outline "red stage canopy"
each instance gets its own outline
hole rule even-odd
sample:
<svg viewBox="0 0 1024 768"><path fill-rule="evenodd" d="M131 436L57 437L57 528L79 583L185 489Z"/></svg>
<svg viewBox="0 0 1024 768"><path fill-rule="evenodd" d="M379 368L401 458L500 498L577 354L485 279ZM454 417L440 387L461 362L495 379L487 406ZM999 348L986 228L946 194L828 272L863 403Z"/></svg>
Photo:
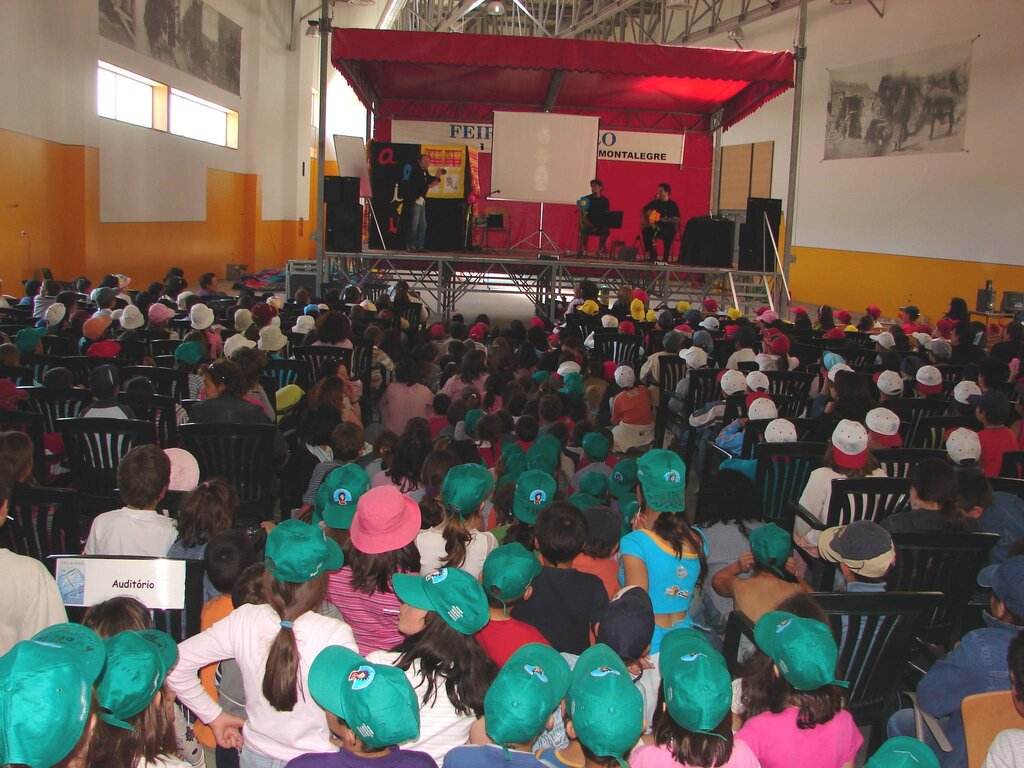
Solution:
<svg viewBox="0 0 1024 768"><path fill-rule="evenodd" d="M722 109L722 127L726 129L793 85L794 61L792 53L693 48L568 39L355 29L334 29L332 59L366 106L381 118L491 122L493 110L546 111L600 116L602 127L673 132L684 130L707 132L714 128L712 116Z"/></svg>

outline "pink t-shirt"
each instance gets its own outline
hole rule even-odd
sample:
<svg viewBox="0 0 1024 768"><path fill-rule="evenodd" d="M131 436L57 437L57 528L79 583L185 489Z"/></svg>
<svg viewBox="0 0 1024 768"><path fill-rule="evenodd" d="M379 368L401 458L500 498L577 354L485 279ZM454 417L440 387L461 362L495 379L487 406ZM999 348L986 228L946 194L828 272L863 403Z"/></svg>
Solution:
<svg viewBox="0 0 1024 768"><path fill-rule="evenodd" d="M397 629L400 601L393 592L383 593L376 591L370 594L354 590L351 585L351 569L347 566L328 574L327 599L338 608L344 620L351 628L360 654L365 655L376 650L389 651L404 639Z"/></svg>
<svg viewBox="0 0 1024 768"><path fill-rule="evenodd" d="M388 385L377 406L381 417L382 428L401 435L409 421L415 418L424 418L428 420L434 416L432 404L434 395L429 388L421 384L407 386L396 382Z"/></svg>
<svg viewBox="0 0 1024 768"><path fill-rule="evenodd" d="M748 720L735 735L748 744L764 768L838 768L854 760L863 740L851 715L846 710L842 710L828 722L810 729L798 729L797 724L798 708L789 707L780 713L764 712Z"/></svg>
<svg viewBox="0 0 1024 768"><path fill-rule="evenodd" d="M630 768L690 768L690 763L676 763L671 751L667 747L652 745L647 745L633 751L629 759ZM749 747L743 740L735 739L730 759L716 768L760 768L761 764Z"/></svg>

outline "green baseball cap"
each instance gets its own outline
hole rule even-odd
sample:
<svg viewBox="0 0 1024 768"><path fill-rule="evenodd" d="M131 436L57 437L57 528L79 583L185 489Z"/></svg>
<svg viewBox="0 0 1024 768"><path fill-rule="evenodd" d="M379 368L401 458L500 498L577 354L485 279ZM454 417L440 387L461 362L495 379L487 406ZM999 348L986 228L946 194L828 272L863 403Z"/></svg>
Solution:
<svg viewBox="0 0 1024 768"><path fill-rule="evenodd" d="M501 456L503 460L507 462L512 455L521 455L525 457L525 450L516 442L507 442L503 444L501 451Z"/></svg>
<svg viewBox="0 0 1024 768"><path fill-rule="evenodd" d="M623 459L616 463L608 480L609 492L617 498L635 497L635 491L637 480L637 463L635 459Z"/></svg>
<svg viewBox="0 0 1024 768"><path fill-rule="evenodd" d="M51 628L64 637L35 638L17 643L0 659L0 765L52 766L65 758L81 738L89 718L93 683L103 666L106 652L104 643L94 632L83 627L73 630L74 625L61 624Z"/></svg>
<svg viewBox="0 0 1024 768"><path fill-rule="evenodd" d="M922 742L914 738L903 736L888 738L865 764L864 768L939 768L940 764L937 757L931 748Z"/></svg>
<svg viewBox="0 0 1024 768"><path fill-rule="evenodd" d="M203 346L197 342L182 342L175 348L174 355L175 361L182 362L188 365L192 365L198 362L201 358L203 354Z"/></svg>
<svg viewBox="0 0 1024 768"><path fill-rule="evenodd" d="M603 500L608 495L608 480L606 476L598 472L588 472L579 480L579 491L589 495Z"/></svg>
<svg viewBox="0 0 1024 768"><path fill-rule="evenodd" d="M489 553L484 563L482 573L482 585L487 595L495 597L502 601L520 599L535 577L541 573L542 567L536 555L529 551L521 544L517 542L497 547Z"/></svg>
<svg viewBox="0 0 1024 768"><path fill-rule="evenodd" d="M545 370L538 370L532 374L532 381L537 384L540 384L547 381L551 378L551 371Z"/></svg>
<svg viewBox="0 0 1024 768"><path fill-rule="evenodd" d="M465 571L453 568L441 568L423 576L407 574L393 574L393 589L398 598L403 602L423 610L437 612L452 628L465 635L475 634L486 625L489 619L489 611L485 593L480 583Z"/></svg>
<svg viewBox="0 0 1024 768"><path fill-rule="evenodd" d="M781 577L785 578L785 565L792 552L793 541L791 535L774 523L768 523L752 531L749 537L751 551L756 561Z"/></svg>
<svg viewBox="0 0 1024 768"><path fill-rule="evenodd" d="M484 414L482 410L477 408L468 410L464 418L464 428L467 435L472 436L476 435L477 424Z"/></svg>
<svg viewBox="0 0 1024 768"><path fill-rule="evenodd" d="M498 482L498 485L503 485L510 482L515 482L524 471L526 471L527 465L526 453L521 451L518 453L511 453L504 460L504 467L505 471Z"/></svg>
<svg viewBox="0 0 1024 768"><path fill-rule="evenodd" d="M101 709L99 717L112 726L135 731L125 720L140 713L149 705L157 691L162 687L167 673L175 664L178 658L177 643L167 633L157 630L122 631L106 639L106 666L96 686L96 693Z"/></svg>
<svg viewBox="0 0 1024 768"><path fill-rule="evenodd" d="M316 495L313 519L314 526L322 520L329 527L336 529L346 529L350 528L359 498L370 488L370 478L364 469L356 464L346 464L331 471L322 483Z"/></svg>
<svg viewBox="0 0 1024 768"><path fill-rule="evenodd" d="M539 470L531 469L522 473L516 482L512 506L513 514L518 520L530 524L534 523L539 513L551 506L555 499L558 484L550 474Z"/></svg>
<svg viewBox="0 0 1024 768"><path fill-rule="evenodd" d="M639 511L639 502L634 498L627 502L619 501L619 511L623 521L624 526L628 531L632 526L633 520Z"/></svg>
<svg viewBox="0 0 1024 768"><path fill-rule="evenodd" d="M557 447L552 448L550 443L542 443L538 440L527 452L526 456L527 462L527 469L541 471L547 474L552 475L558 468L560 459L559 455L560 451Z"/></svg>
<svg viewBox="0 0 1024 768"><path fill-rule="evenodd" d="M572 397L582 398L584 393L584 388L582 376L578 373L570 372L563 377L563 384L559 391L562 394Z"/></svg>
<svg viewBox="0 0 1024 768"><path fill-rule="evenodd" d="M25 327L18 331L14 339L16 345L20 353L25 354L30 354L34 352L42 337L48 335L48 328L32 327Z"/></svg>
<svg viewBox="0 0 1024 768"><path fill-rule="evenodd" d="M637 476L648 506L652 511L677 513L685 510L686 467L681 458L673 451L662 449L655 449L644 454L637 462Z"/></svg>
<svg viewBox="0 0 1024 768"><path fill-rule="evenodd" d="M594 462L603 462L607 457L610 451L611 445L609 440L603 433L596 431L585 433L582 440L582 448L587 458Z"/></svg>
<svg viewBox="0 0 1024 768"><path fill-rule="evenodd" d="M848 682L835 679L835 672L838 653L836 644L829 627L818 620L801 618L784 611L773 611L764 615L755 625L754 636L756 645L773 660L785 679L797 690L809 691L831 684L847 687Z"/></svg>
<svg viewBox="0 0 1024 768"><path fill-rule="evenodd" d="M623 662L608 645L597 644L583 651L572 670L570 690L570 717L579 741L597 756L622 759L636 743L643 730L643 700Z"/></svg>
<svg viewBox="0 0 1024 768"><path fill-rule="evenodd" d="M545 730L546 723L569 689L570 669L564 658L551 647L540 643L530 643L521 647L511 656L498 673L484 697L484 712L487 734L499 745L530 743Z"/></svg>
<svg viewBox="0 0 1024 768"><path fill-rule="evenodd" d="M719 726L730 710L732 694L731 677L723 657L699 630L685 628L671 631L662 638L659 666L667 709L674 721L691 732L712 733Z"/></svg>
<svg viewBox="0 0 1024 768"><path fill-rule="evenodd" d="M440 495L447 512L464 518L469 517L476 513L495 486L495 480L490 471L480 464L467 463L455 466L448 471L441 486Z"/></svg>
<svg viewBox="0 0 1024 768"><path fill-rule="evenodd" d="M586 493L578 492L568 497L567 501L581 511L581 512L593 506L599 506L603 503L598 499Z"/></svg>
<svg viewBox="0 0 1024 768"><path fill-rule="evenodd" d="M344 561L341 549L335 541L327 537L321 527L308 524L296 519L288 519L279 524L268 534L265 547L266 565L272 576L280 581L290 583L305 583L328 571L340 569Z"/></svg>
<svg viewBox="0 0 1024 768"><path fill-rule="evenodd" d="M329 646L318 654L310 667L308 682L311 696L323 709L334 714L348 725L369 748L378 749L418 739L420 731L419 703L414 690L403 670L393 666L372 664L355 652L341 646Z"/></svg>

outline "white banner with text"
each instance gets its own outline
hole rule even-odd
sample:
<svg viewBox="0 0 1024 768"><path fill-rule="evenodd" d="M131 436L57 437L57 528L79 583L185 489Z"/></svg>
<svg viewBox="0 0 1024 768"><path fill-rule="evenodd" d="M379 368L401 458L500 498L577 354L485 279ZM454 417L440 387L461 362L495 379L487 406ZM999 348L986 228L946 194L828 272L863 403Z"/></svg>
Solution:
<svg viewBox="0 0 1024 768"><path fill-rule="evenodd" d="M186 563L182 560L165 559L95 558L59 557L56 561L56 581L64 604L71 606L90 606L115 596L126 595L134 597L149 609L184 609L184 598Z"/></svg>

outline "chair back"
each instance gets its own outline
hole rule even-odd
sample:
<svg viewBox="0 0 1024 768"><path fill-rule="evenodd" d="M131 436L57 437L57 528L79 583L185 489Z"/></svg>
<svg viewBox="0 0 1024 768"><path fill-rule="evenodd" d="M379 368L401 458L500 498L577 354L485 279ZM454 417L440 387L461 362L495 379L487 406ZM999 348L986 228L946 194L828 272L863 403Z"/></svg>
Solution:
<svg viewBox="0 0 1024 768"><path fill-rule="evenodd" d="M199 465L201 480L221 477L234 487L241 501L240 516L247 518L269 519L273 507L274 479L272 459L277 427L271 424L245 424L202 423L182 425L179 429L183 447L194 455Z"/></svg>
<svg viewBox="0 0 1024 768"><path fill-rule="evenodd" d="M89 388L91 374L95 369L105 365L113 365L120 369L120 361L116 358L104 358L80 356L62 357L62 365L70 370L73 376L75 385Z"/></svg>
<svg viewBox="0 0 1024 768"><path fill-rule="evenodd" d="M909 481L905 478L873 477L851 479L832 479L831 493L825 528L846 524L859 520L869 520L879 523L892 514L906 510L909 506Z"/></svg>
<svg viewBox="0 0 1024 768"><path fill-rule="evenodd" d="M954 385L964 379L964 372L966 365L946 364L936 365L942 376L944 384L949 384Z"/></svg>
<svg viewBox="0 0 1024 768"><path fill-rule="evenodd" d="M703 408L710 402L716 399L719 392L717 378L720 371L716 369L703 368L703 369L690 369L687 374L689 381L683 412L684 416L688 417L697 411Z"/></svg>
<svg viewBox="0 0 1024 768"><path fill-rule="evenodd" d="M889 477L902 478L908 477L911 469L917 462L927 459L936 459L945 460L947 455L943 450L914 449L909 448L894 448L871 451Z"/></svg>
<svg viewBox="0 0 1024 768"><path fill-rule="evenodd" d="M595 339L595 356L604 361L612 361L619 365L629 365L635 370L639 370L639 359L642 339L638 336L625 335L619 332L609 337L599 337Z"/></svg>
<svg viewBox="0 0 1024 768"><path fill-rule="evenodd" d="M685 361L674 355L661 355L658 360L658 383L660 397L659 402L667 402L668 397L675 391L686 370Z"/></svg>
<svg viewBox="0 0 1024 768"><path fill-rule="evenodd" d="M1020 479L1000 477L988 478L990 486L994 492L1003 492L1015 495L1024 501L1024 480Z"/></svg>
<svg viewBox="0 0 1024 768"><path fill-rule="evenodd" d="M55 356L60 357L76 355L76 345L74 340L67 337L52 335L47 335L40 340L44 354L50 356Z"/></svg>
<svg viewBox="0 0 1024 768"><path fill-rule="evenodd" d="M11 381L17 386L32 386L34 383L33 369L26 366L14 366L0 365L0 379L6 379Z"/></svg>
<svg viewBox="0 0 1024 768"><path fill-rule="evenodd" d="M913 398L897 398L885 401L884 406L895 413L905 425L901 430L905 445L915 445L920 422L923 417L934 417L943 416L947 408L947 401L939 399Z"/></svg>
<svg viewBox="0 0 1024 768"><path fill-rule="evenodd" d="M184 371L173 367L151 366L126 366L121 369L121 380L125 381L138 376L144 377L152 382L158 395L172 398L174 401L178 402L189 397L188 374Z"/></svg>
<svg viewBox="0 0 1024 768"><path fill-rule="evenodd" d="M748 408L746 401L746 394L740 394L727 396L723 424L727 425L736 419L746 417ZM793 408L793 397L785 394L769 395L781 418L785 412L791 412Z"/></svg>
<svg viewBox="0 0 1024 768"><path fill-rule="evenodd" d="M310 388L312 380L312 367L308 361L296 359L276 359L269 359L263 370L263 375L273 379L275 391L293 383L305 391Z"/></svg>
<svg viewBox="0 0 1024 768"><path fill-rule="evenodd" d="M40 560L50 566L46 559L53 554L78 554L82 549L79 495L73 490L17 485L13 490L10 502L7 522L0 529L0 545L13 552Z"/></svg>
<svg viewBox="0 0 1024 768"><path fill-rule="evenodd" d="M760 443L754 447L753 455L756 461L755 484L760 491L765 519L775 522L790 532L793 528L794 514L788 502L799 500L811 472L821 466L827 443L799 443Z"/></svg>
<svg viewBox="0 0 1024 768"><path fill-rule="evenodd" d="M137 395L121 393L118 397L118 403L130 407L137 420L149 422L154 429L153 442L162 448L178 447L178 427L176 401L170 397L159 395Z"/></svg>
<svg viewBox="0 0 1024 768"><path fill-rule="evenodd" d="M42 382L44 374L51 368L58 367L65 367L64 362L65 358L42 354L38 355L32 354L23 354L20 359L21 365L30 367L32 371L33 381Z"/></svg>
<svg viewBox="0 0 1024 768"><path fill-rule="evenodd" d="M945 450L947 432L953 429L961 427L973 429L979 427L973 416L959 416L937 415L935 416L922 416L918 421L917 428L913 435L913 440L905 443L909 448L920 449ZM882 404L887 407L888 403Z"/></svg>
<svg viewBox="0 0 1024 768"><path fill-rule="evenodd" d="M150 344L153 357L162 356L169 356L173 358L175 351L182 341L178 339L153 339Z"/></svg>
<svg viewBox="0 0 1024 768"><path fill-rule="evenodd" d="M84 418L58 419L57 426L63 438L73 486L81 496L86 513L97 513L116 508L121 503L117 491L117 472L121 459L135 446L154 443L154 432L152 424L146 421L110 418Z"/></svg>
<svg viewBox="0 0 1024 768"><path fill-rule="evenodd" d="M961 712L964 725L964 733L967 751L967 768L981 768L985 763L988 752L997 735L1006 729L1024 729L1024 718L1015 709L1011 691L1005 690L966 696L961 703Z"/></svg>
<svg viewBox="0 0 1024 768"><path fill-rule="evenodd" d="M0 409L0 432L16 431L25 433L32 440L33 450L33 474L39 482L45 482L49 477L49 473L43 441L45 429L45 424L43 416L37 413Z"/></svg>
<svg viewBox="0 0 1024 768"><path fill-rule="evenodd" d="M786 395L789 399L783 409L780 405L779 412L780 417L789 418L798 417L805 407L813 383L816 377L810 373L795 371L767 371L766 375L769 381L769 393L774 400L776 395Z"/></svg>
<svg viewBox="0 0 1024 768"><path fill-rule="evenodd" d="M1000 476L1015 479L1024 479L1024 451L1008 451L1003 454L1003 458L1000 472Z"/></svg>
<svg viewBox="0 0 1024 768"><path fill-rule="evenodd" d="M423 325L422 314L422 304L410 302L395 305L395 308L400 318L405 320L408 324L407 332L410 336L418 332Z"/></svg>
<svg viewBox="0 0 1024 768"><path fill-rule="evenodd" d="M351 349L329 346L303 346L292 349L293 358L305 361L310 365L312 372L312 381L319 381L325 374L324 372L329 362L334 362L345 366L347 370L351 371L351 366L353 350Z"/></svg>
<svg viewBox="0 0 1024 768"><path fill-rule="evenodd" d="M111 587L100 592L103 600L119 595L128 595L136 598L149 609L154 628L168 633L179 643L200 632L203 598L204 564L201 559L183 560L129 556L96 556L78 555L72 558L57 556L51 559L69 620L80 623L90 604L85 599L84 582L92 576L91 568L106 565L121 571L131 568L132 563L155 564L155 568L183 569L183 599L180 608L162 607L145 592L128 588ZM161 569L151 580L160 582L166 597L173 591L173 587L165 586L169 578Z"/></svg>
<svg viewBox="0 0 1024 768"><path fill-rule="evenodd" d="M88 403L92 400L92 395L88 390L76 389L53 389L40 386L20 387L28 396L22 403L22 408L30 412L37 413L43 416L45 432L53 433L58 431L57 422L61 419L77 417Z"/></svg>
<svg viewBox="0 0 1024 768"><path fill-rule="evenodd" d="M920 629L919 634L925 641L951 649L963 634L964 622L979 571L987 563L990 551L999 539L998 534L975 532L915 532L893 532L896 555L895 565L886 577L887 588L891 590L942 593L943 599Z"/></svg>

